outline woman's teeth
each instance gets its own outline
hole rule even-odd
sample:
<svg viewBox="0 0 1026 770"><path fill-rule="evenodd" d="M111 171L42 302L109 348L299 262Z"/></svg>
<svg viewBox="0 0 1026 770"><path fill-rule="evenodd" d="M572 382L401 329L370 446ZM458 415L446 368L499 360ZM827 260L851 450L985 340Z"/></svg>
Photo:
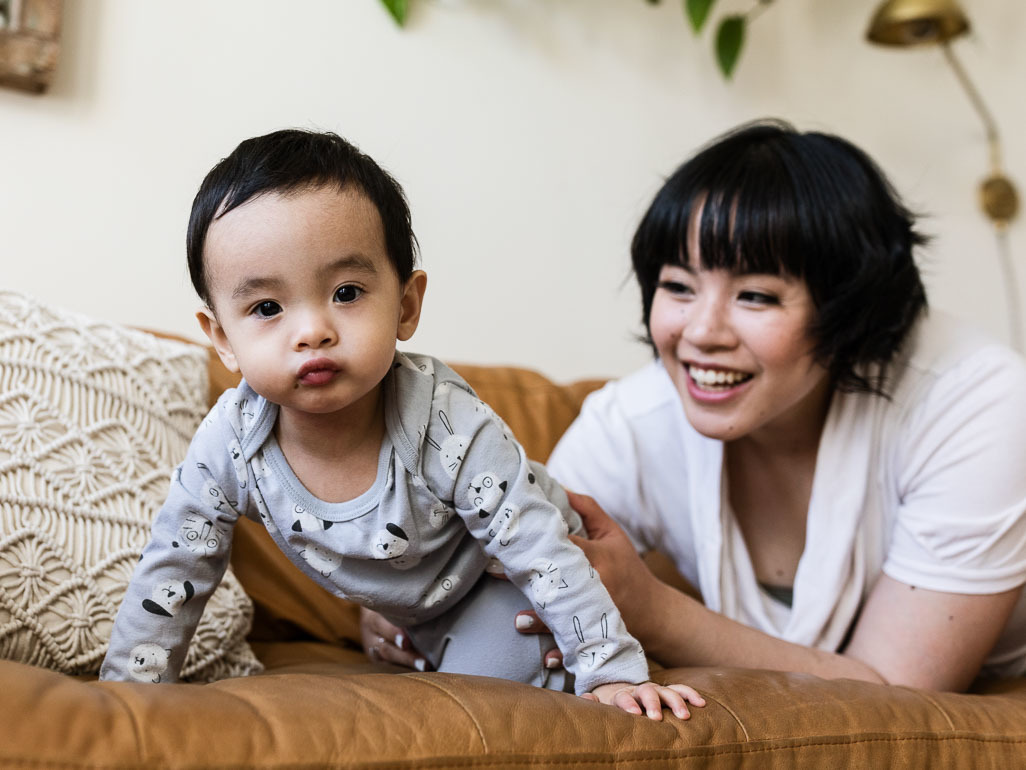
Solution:
<svg viewBox="0 0 1026 770"><path fill-rule="evenodd" d="M703 369L693 366L688 366L688 374L699 387L709 390L726 390L750 379L752 375L748 373L721 370Z"/></svg>

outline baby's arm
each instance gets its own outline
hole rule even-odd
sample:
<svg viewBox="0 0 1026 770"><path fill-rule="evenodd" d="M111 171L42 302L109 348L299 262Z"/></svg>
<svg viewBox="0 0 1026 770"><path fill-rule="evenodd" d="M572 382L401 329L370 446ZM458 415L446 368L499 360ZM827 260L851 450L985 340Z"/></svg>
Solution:
<svg viewBox="0 0 1026 770"><path fill-rule="evenodd" d="M135 570L116 618L108 650L100 671L100 678L106 680L131 680L156 683L177 681L190 643L207 601L221 580L228 564L232 529L238 517L236 510L238 486L234 481L230 459L212 460L217 452L227 456L224 443L212 447L204 439L218 436L219 431L209 425L194 440L186 459L174 472L167 500L154 521L150 539ZM227 479L217 469L231 473Z"/></svg>
<svg viewBox="0 0 1026 770"><path fill-rule="evenodd" d="M450 434L462 450L453 469L452 503L488 555L499 559L507 575L527 597L550 628L564 654L565 665L574 673L578 695L607 683L643 684L648 680L648 667L641 646L627 631L611 598L578 546L569 541L566 519L546 494L555 488L541 468L533 466L503 424L470 395L454 389L448 398L436 396L438 423L429 426L429 436ZM445 444L437 438L438 453L444 454ZM560 489L563 507L570 510ZM430 451L425 463L431 468Z"/></svg>

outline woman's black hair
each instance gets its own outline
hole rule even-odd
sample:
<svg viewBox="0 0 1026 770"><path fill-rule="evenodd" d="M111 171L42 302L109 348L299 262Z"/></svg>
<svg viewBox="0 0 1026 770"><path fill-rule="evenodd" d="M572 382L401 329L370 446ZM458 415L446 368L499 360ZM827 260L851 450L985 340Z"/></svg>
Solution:
<svg viewBox="0 0 1026 770"><path fill-rule="evenodd" d="M660 271L664 265L687 265L697 256L703 269L725 269L733 272L785 275L806 281L816 313L810 331L817 360L826 367L836 388L880 393L883 373L926 306L925 290L912 251L927 240L914 229L914 219L879 168L864 152L840 137L815 132L801 133L783 121L758 121L725 134L678 168L660 189L638 227L632 243L632 265L642 293L643 320L650 345L650 313ZM699 255L688 254L688 229L697 225Z"/></svg>
<svg viewBox="0 0 1026 770"><path fill-rule="evenodd" d="M213 221L261 194L271 192L286 194L308 187L335 186L340 190L352 187L359 189L375 206L381 218L388 256L402 284L411 276L416 263L417 245L407 201L400 185L370 157L336 134L298 129L286 129L243 141L232 153L213 167L202 182L193 202L186 239L187 257L191 280L199 297L209 305L210 301L203 259L203 251L208 230Z"/></svg>

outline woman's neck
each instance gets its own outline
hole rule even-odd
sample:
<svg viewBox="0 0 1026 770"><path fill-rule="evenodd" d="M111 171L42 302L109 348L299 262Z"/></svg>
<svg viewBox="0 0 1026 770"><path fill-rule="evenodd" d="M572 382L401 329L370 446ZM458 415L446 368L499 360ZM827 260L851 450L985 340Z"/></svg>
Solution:
<svg viewBox="0 0 1026 770"><path fill-rule="evenodd" d="M831 405L834 389L833 384L829 378L825 378L796 407L769 424L729 442L726 448L734 447L746 454L769 456L815 456Z"/></svg>

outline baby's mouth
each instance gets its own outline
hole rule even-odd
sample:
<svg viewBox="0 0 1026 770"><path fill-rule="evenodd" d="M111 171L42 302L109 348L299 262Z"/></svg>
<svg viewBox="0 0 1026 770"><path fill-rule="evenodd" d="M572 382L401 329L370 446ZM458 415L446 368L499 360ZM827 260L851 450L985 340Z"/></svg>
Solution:
<svg viewBox="0 0 1026 770"><path fill-rule="evenodd" d="M734 370L714 369L706 369L689 364L687 371L690 378L701 390L715 392L728 390L752 379L752 374Z"/></svg>
<svg viewBox="0 0 1026 770"><path fill-rule="evenodd" d="M316 359L318 360L309 361L299 368L298 379L301 383L308 385L322 385L332 380L339 371L339 367L331 361L327 359Z"/></svg>

